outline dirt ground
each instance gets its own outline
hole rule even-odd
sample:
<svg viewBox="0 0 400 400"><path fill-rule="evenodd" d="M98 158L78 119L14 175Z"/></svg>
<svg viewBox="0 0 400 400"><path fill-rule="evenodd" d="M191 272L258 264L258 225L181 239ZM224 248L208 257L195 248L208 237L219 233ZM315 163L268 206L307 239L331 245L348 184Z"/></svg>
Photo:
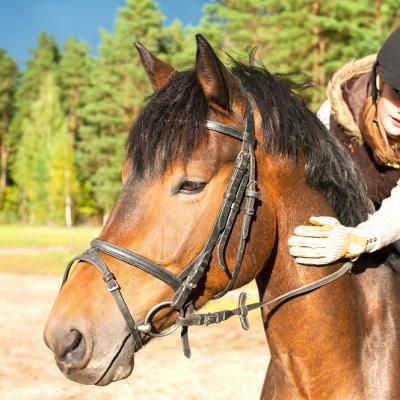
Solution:
<svg viewBox="0 0 400 400"><path fill-rule="evenodd" d="M0 400L120 400L125 399L150 400L219 400L258 399L268 363L269 357L258 311L253 312L250 320L251 328L248 332L241 330L239 319L232 319L220 325L194 328L190 332L192 351L192 357L189 361L183 356L178 333L152 342L137 354L135 360L135 369L128 379L103 387L85 386L67 380L58 369L50 352L43 343L42 334L47 315L59 288L60 279L56 277L44 276L0 274Z"/></svg>

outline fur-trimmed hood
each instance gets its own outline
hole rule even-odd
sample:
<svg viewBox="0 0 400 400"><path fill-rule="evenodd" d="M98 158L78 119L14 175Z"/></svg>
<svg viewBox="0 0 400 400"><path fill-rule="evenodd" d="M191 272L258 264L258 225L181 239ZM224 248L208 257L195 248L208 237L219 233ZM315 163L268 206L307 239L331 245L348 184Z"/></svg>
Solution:
<svg viewBox="0 0 400 400"><path fill-rule="evenodd" d="M359 127L355 120L351 111L343 96L342 85L349 80L370 72L376 60L376 54L374 54L357 60L353 60L341 67L333 76L327 87L327 96L331 106L331 115L334 117L338 124L342 126L350 137L355 139L359 143L363 143L362 135Z"/></svg>

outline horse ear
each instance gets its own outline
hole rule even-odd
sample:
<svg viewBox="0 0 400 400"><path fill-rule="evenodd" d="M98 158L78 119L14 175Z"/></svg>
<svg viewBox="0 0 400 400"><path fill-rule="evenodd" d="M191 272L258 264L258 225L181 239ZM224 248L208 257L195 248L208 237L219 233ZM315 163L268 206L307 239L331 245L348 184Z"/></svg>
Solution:
<svg viewBox="0 0 400 400"><path fill-rule="evenodd" d="M123 184L125 184L129 177L132 171L132 161L129 157L125 162L122 168L121 173L121 179Z"/></svg>
<svg viewBox="0 0 400 400"><path fill-rule="evenodd" d="M168 64L161 60L156 57L139 42L135 42L135 46L140 56L143 65L148 75L153 86L154 90L158 90L167 83L167 81L171 78L172 74L176 72L175 69Z"/></svg>
<svg viewBox="0 0 400 400"><path fill-rule="evenodd" d="M197 78L210 105L214 109L225 114L230 113L234 105L238 100L243 101L243 97L238 88L233 76L218 58L211 46L201 34L196 34L197 45L196 62L196 70Z"/></svg>

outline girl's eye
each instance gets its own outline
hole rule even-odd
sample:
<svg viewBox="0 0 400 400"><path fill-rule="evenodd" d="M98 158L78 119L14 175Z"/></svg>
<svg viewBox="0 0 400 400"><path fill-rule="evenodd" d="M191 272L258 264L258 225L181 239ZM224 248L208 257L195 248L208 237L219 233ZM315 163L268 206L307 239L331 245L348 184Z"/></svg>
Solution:
<svg viewBox="0 0 400 400"><path fill-rule="evenodd" d="M188 194L192 194L197 193L203 190L206 185L206 182L191 181L187 180L182 183L179 188L178 192L181 193Z"/></svg>

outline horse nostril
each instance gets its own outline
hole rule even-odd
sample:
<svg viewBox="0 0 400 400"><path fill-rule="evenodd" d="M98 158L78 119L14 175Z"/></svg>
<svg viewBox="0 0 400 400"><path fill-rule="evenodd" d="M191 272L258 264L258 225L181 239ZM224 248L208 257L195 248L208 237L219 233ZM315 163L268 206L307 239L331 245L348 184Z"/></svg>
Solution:
<svg viewBox="0 0 400 400"><path fill-rule="evenodd" d="M66 323L64 322L56 321L56 323L47 323L44 333L44 340L46 344L53 352L58 366L67 375L72 371L80 370L85 367L90 360L91 356L92 348L90 344L90 337L87 337L84 330L79 330L71 324Z"/></svg>
<svg viewBox="0 0 400 400"><path fill-rule="evenodd" d="M86 345L84 337L78 330L72 329L65 337L64 347L62 352L60 352L59 357L60 361L73 366L80 363L80 362L84 357L86 350Z"/></svg>

